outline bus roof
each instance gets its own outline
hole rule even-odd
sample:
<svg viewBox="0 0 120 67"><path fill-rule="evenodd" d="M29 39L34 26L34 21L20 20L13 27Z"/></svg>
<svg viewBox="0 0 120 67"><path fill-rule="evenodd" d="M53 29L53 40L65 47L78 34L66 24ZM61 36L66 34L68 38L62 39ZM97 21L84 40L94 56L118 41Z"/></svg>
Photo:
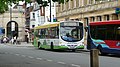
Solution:
<svg viewBox="0 0 120 67"><path fill-rule="evenodd" d="M110 21L100 21L94 22L90 22L90 25L102 25L115 24L120 24L120 20L112 20Z"/></svg>
<svg viewBox="0 0 120 67"><path fill-rule="evenodd" d="M36 27L33 29L40 29L44 28L55 27L59 25L61 23L59 22L45 22L44 24Z"/></svg>
<svg viewBox="0 0 120 67"><path fill-rule="evenodd" d="M44 28L55 27L59 25L60 23L65 22L78 22L82 23L82 21L78 21L68 20L69 21L65 21L55 22L46 22L43 24L34 28L35 29L40 29Z"/></svg>

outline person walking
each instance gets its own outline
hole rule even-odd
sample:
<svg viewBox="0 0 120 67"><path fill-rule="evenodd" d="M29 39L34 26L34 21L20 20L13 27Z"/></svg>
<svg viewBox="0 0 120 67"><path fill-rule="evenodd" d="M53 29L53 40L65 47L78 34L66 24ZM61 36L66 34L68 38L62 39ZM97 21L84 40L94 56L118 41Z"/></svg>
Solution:
<svg viewBox="0 0 120 67"><path fill-rule="evenodd" d="M6 43L7 43L7 39L6 35L3 39L3 42Z"/></svg>
<svg viewBox="0 0 120 67"><path fill-rule="evenodd" d="M12 36L11 41L11 43L14 44L14 38Z"/></svg>
<svg viewBox="0 0 120 67"><path fill-rule="evenodd" d="M27 31L27 35L26 40L28 44L29 42L29 33Z"/></svg>
<svg viewBox="0 0 120 67"><path fill-rule="evenodd" d="M13 39L14 39L13 44L15 44L17 40L17 39L16 35Z"/></svg>

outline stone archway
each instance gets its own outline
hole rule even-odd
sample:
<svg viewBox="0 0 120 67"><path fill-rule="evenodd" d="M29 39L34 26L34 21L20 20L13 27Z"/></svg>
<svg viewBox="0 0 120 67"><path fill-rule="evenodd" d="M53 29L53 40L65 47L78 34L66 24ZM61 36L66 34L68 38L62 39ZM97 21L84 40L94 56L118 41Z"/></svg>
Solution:
<svg viewBox="0 0 120 67"><path fill-rule="evenodd" d="M15 21L9 21L7 24L7 34L6 32L7 36L8 37L10 38L15 36L18 37L18 23ZM13 24L14 24L14 25L13 26ZM14 28L13 29L13 27L14 27Z"/></svg>

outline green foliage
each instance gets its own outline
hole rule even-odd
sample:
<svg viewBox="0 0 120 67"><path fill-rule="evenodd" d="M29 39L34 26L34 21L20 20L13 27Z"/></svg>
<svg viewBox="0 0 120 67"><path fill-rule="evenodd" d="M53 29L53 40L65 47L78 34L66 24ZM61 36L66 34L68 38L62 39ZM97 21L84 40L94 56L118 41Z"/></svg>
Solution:
<svg viewBox="0 0 120 67"><path fill-rule="evenodd" d="M44 7L49 6L47 1L43 1L42 7L43 6Z"/></svg>
<svg viewBox="0 0 120 67"><path fill-rule="evenodd" d="M8 10L8 5L7 2L6 4L4 0L0 0L0 14L1 14Z"/></svg>
<svg viewBox="0 0 120 67"><path fill-rule="evenodd" d="M60 0L51 0L54 2L58 2Z"/></svg>
<svg viewBox="0 0 120 67"><path fill-rule="evenodd" d="M41 0L36 0L38 4L42 4L44 2Z"/></svg>
<svg viewBox="0 0 120 67"><path fill-rule="evenodd" d="M52 0L53 2L58 2L60 5L61 3L63 4L70 1L70 0L66 0L64 1L64 0ZM71 1L72 1L72 0Z"/></svg>
<svg viewBox="0 0 120 67"><path fill-rule="evenodd" d="M16 4L20 1L30 2L32 0L0 0L0 14L5 13L3 12L8 11L9 7L8 9L8 5L12 5L12 3Z"/></svg>
<svg viewBox="0 0 120 67"><path fill-rule="evenodd" d="M49 0L48 2L46 1L40 0L36 0L38 4L40 4L44 7L48 6Z"/></svg>
<svg viewBox="0 0 120 67"><path fill-rule="evenodd" d="M0 14L1 14L8 10L8 8L9 10L8 5L12 5L12 3L17 4L18 4L19 1L25 1L26 3L30 3L32 1L30 0L0 0ZM37 0L35 0L39 3L37 4L43 4L41 5L45 7L49 5L47 4L50 3L51 0L48 0L48 2L47 1ZM58 2L59 4L64 3L69 1L71 0L64 0L66 1L62 0L52 0L54 2Z"/></svg>
<svg viewBox="0 0 120 67"><path fill-rule="evenodd" d="M36 0L36 1L38 4L41 4L44 7L48 6L48 3L50 3L50 1L57 2L60 4L62 3L62 4L71 0L66 0L64 1L64 0L48 0L48 1L44 1L44 0ZM71 1L72 1L72 0Z"/></svg>

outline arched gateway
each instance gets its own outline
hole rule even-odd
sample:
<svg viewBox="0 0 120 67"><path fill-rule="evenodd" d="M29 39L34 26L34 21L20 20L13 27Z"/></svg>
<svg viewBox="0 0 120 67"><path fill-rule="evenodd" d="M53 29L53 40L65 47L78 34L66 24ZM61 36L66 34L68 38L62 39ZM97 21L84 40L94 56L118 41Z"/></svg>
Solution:
<svg viewBox="0 0 120 67"><path fill-rule="evenodd" d="M7 33L6 33L8 38L9 36L11 38L12 37L16 37L14 36L18 37L18 23L15 21L9 21L7 24Z"/></svg>

